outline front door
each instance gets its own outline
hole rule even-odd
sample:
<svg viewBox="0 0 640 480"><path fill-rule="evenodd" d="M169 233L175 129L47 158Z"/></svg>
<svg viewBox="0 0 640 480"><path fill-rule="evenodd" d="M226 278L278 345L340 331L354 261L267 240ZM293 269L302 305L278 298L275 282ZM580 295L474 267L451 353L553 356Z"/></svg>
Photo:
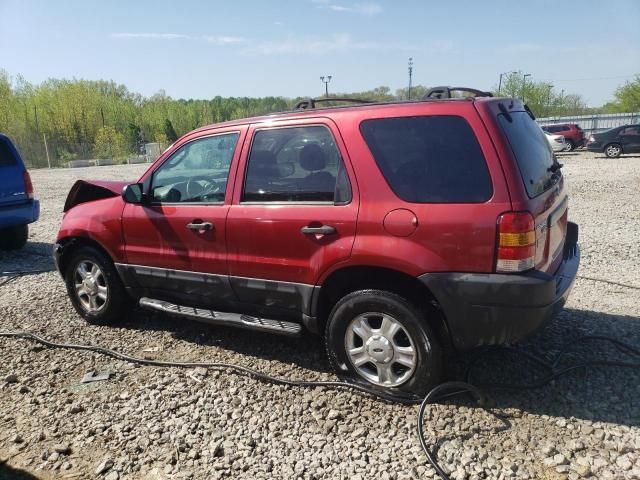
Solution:
<svg viewBox="0 0 640 480"><path fill-rule="evenodd" d="M122 266L135 281L135 285L156 298L179 301L186 304L212 306L223 305L233 298L227 277L226 258L226 218L229 208L227 182L241 138L242 131L229 131L189 139L181 145L144 178L146 202L141 205L127 204L123 213L123 227L128 265Z"/></svg>
<svg viewBox="0 0 640 480"><path fill-rule="evenodd" d="M313 287L322 273L330 266L350 257L355 236L358 207L358 195L346 152L334 125L327 121L307 121L279 127L253 126L247 134L251 136L249 152L243 153L238 177L245 180L237 183L227 222L228 266L232 288L241 301L263 307L277 308L299 313L308 313Z"/></svg>

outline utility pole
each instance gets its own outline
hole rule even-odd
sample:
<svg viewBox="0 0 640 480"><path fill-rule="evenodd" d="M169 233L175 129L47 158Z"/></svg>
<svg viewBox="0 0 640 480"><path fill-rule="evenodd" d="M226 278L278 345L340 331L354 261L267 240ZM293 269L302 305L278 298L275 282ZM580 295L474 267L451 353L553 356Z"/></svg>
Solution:
<svg viewBox="0 0 640 480"><path fill-rule="evenodd" d="M331 74L327 76L322 76L320 77L321 81L325 84L325 96L328 97L329 97L328 89L328 85L332 78ZM326 81L325 79L326 77Z"/></svg>
<svg viewBox="0 0 640 480"><path fill-rule="evenodd" d="M525 93L526 81L527 77L531 76L531 74L525 74L523 75L522 94L522 101L525 102Z"/></svg>
<svg viewBox="0 0 640 480"><path fill-rule="evenodd" d="M409 101L411 99L412 79L413 65L413 61L412 57L409 57L408 64L409 83L408 84L408 97Z"/></svg>
<svg viewBox="0 0 640 480"><path fill-rule="evenodd" d="M553 85L549 83L547 86L548 90L547 91L547 116L549 116L551 109L551 92L554 85Z"/></svg>
<svg viewBox="0 0 640 480"><path fill-rule="evenodd" d="M509 72L500 73L499 75L499 79L498 94L502 93L501 92L502 78L508 76L506 75L511 75L517 73L516 71L511 71Z"/></svg>

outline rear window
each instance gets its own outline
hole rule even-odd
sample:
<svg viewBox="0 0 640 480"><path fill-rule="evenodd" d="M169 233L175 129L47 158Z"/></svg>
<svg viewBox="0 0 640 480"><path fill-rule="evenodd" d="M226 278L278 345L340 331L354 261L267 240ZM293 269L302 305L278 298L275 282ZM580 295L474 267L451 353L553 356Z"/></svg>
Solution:
<svg viewBox="0 0 640 480"><path fill-rule="evenodd" d="M361 123L361 132L377 164L389 185L396 195L405 201L415 203L480 203L489 200L492 195L492 183L485 159L472 129L463 118L456 116L422 116L366 120Z"/></svg>
<svg viewBox="0 0 640 480"><path fill-rule="evenodd" d="M7 143L7 141L0 137L0 166L10 166L16 164L16 160L14 154L12 150Z"/></svg>
<svg viewBox="0 0 640 480"><path fill-rule="evenodd" d="M549 169L554 163L554 156L545 135L535 121L531 118L527 112L511 112L508 117L504 114L498 115L500 125L508 140L519 167L520 172L528 194L532 198L542 193L552 186L560 175L560 170L554 173Z"/></svg>

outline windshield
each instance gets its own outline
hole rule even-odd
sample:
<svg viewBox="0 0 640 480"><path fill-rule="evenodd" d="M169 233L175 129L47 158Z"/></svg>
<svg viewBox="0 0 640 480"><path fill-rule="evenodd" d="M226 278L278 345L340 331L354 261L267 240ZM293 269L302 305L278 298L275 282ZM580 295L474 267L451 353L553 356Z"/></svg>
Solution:
<svg viewBox="0 0 640 480"><path fill-rule="evenodd" d="M502 114L498 115L499 122L503 131L506 135L519 167L528 195L532 198L542 193L555 183L561 174L558 169L553 168L556 160L543 131L527 112L512 112L508 115Z"/></svg>

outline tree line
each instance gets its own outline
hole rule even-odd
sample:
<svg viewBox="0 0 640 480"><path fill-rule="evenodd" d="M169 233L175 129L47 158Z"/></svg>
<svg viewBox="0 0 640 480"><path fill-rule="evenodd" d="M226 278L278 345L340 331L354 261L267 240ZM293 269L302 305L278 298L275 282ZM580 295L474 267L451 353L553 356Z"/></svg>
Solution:
<svg viewBox="0 0 640 480"><path fill-rule="evenodd" d="M267 97L215 97L211 99L173 99L161 91L150 97L145 97L111 81L50 79L34 86L19 75L13 79L5 71L0 71L0 131L10 136L18 147L30 167L47 166L47 156L52 166L64 166L69 159L109 158L122 160L142 153L144 144L157 143L165 147L186 132L204 125L291 109L301 98ZM580 95L559 93L553 87L541 82L523 82L521 73L513 73L505 78L500 90L501 95L523 98L537 116L586 114L598 111L640 111L639 77L616 90L616 100L599 109L589 109ZM365 92L334 93L336 97L346 96L377 101L405 100L410 95L406 87L392 92L389 87L382 86ZM429 90L426 86L416 85L411 88L411 98L419 98Z"/></svg>

